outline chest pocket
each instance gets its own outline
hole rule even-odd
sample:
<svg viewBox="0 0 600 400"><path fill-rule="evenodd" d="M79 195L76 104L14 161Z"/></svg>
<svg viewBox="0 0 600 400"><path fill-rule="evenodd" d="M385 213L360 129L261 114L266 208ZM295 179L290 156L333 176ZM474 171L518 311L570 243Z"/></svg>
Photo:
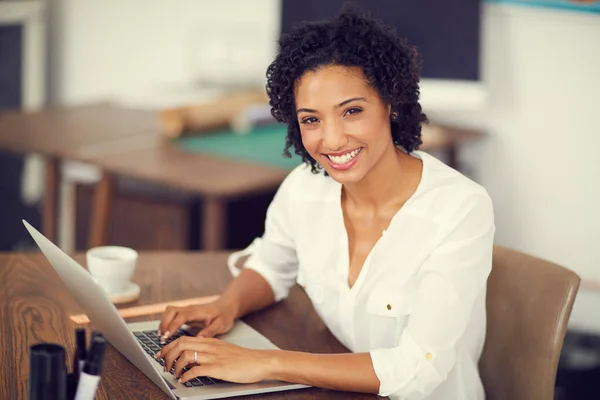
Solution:
<svg viewBox="0 0 600 400"><path fill-rule="evenodd" d="M369 323L370 345L372 349L394 347L398 345L401 333L406 326L409 317L413 310L415 299L415 293L409 289L403 288L380 288L378 287L369 295L367 303L367 316Z"/></svg>

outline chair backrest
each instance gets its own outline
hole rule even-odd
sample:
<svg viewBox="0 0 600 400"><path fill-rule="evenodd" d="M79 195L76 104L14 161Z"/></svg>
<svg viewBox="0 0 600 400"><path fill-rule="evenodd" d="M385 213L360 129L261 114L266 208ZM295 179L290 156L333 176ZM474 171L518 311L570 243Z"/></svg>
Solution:
<svg viewBox="0 0 600 400"><path fill-rule="evenodd" d="M554 390L559 359L568 322L580 281L579 276L572 271L546 261L523 254L516 251L496 246L494 250L492 271L488 281L487 304L487 331L485 344L479 367L488 400L554 400Z"/></svg>

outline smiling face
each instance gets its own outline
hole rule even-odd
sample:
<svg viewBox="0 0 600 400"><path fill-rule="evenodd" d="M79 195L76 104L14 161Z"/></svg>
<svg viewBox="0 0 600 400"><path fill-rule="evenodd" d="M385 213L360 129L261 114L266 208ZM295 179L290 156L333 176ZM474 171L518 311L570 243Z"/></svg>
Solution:
<svg viewBox="0 0 600 400"><path fill-rule="evenodd" d="M343 184L360 182L367 175L386 157L395 157L395 147L392 141L390 123L390 106L385 103L376 90L368 84L361 68L332 65L322 67L314 71L306 72L298 81L295 88L295 101L303 145L308 153L321 164L332 178Z"/></svg>

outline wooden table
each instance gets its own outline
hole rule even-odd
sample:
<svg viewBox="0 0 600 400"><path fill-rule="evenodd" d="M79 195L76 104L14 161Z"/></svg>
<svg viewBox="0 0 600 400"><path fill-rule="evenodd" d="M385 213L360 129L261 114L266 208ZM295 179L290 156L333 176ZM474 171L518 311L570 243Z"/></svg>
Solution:
<svg viewBox="0 0 600 400"><path fill-rule="evenodd" d="M108 103L78 107L52 108L33 113L13 112L0 113L0 149L24 153L37 152L47 156L46 181L43 215L43 233L52 240L56 238L58 196L60 181L60 160L82 161L101 168L104 173L96 191L88 247L107 244L112 201L115 191L115 176L121 175L145 180L187 190L203 198L201 248L205 250L219 250L225 248L226 207L228 202L250 195L272 191L277 188L289 171L272 166L185 151L162 137L155 112L119 108ZM432 124L424 128L422 149L426 151L441 151L446 153L448 164L457 167L457 149L461 143L481 137L479 132Z"/></svg>
<svg viewBox="0 0 600 400"><path fill-rule="evenodd" d="M32 255L5 253L0 255L0 336L3 342L0 351L0 399L27 399L28 359L28 350L31 345L44 341L61 344L67 349L68 359L72 356L74 348L73 331L76 325L68 317L82 311L63 283L42 255ZM220 293L231 278L225 264L227 253L141 253L136 270L132 279L142 287L140 301L127 306L160 302ZM300 287L294 287L288 299L261 312L248 316L244 320L280 347L285 349L311 352L338 353L347 351L331 334L316 314L304 292ZM108 346L98 399L164 399L168 397L113 347ZM347 393L312 388L303 390L244 397L238 399L378 399L373 395ZM157 319L159 315L129 320ZM78 255L77 260L83 264L84 257Z"/></svg>
<svg viewBox="0 0 600 400"><path fill-rule="evenodd" d="M216 250L224 247L226 218L225 211L227 202L257 193L271 191L281 183L287 172L277 168L186 152L174 146L161 135L156 113L122 108L108 104L96 104L74 107L50 108L35 112L6 111L0 113L0 149L20 153L40 153L46 157L46 174L43 204L43 232L50 240L56 240L58 199L61 180L61 162L67 160L79 161L102 168L105 172L96 191L88 247L106 244L112 199L114 195L116 175L128 176L187 190L203 198L202 222L202 249Z"/></svg>
<svg viewBox="0 0 600 400"><path fill-rule="evenodd" d="M44 155L46 160L45 184L43 204L43 232L50 240L55 240L57 232L57 214L59 190L61 182L61 162L65 160L86 161L119 152L156 145L160 138L158 134L158 120L153 112L117 108L107 104L96 104L75 107L49 108L34 112L16 111L0 112L0 149L18 153L38 153Z"/></svg>
<svg viewBox="0 0 600 400"><path fill-rule="evenodd" d="M226 209L228 202L256 194L270 192L278 187L289 171L274 167L208 155L189 152L181 149L172 143L164 141L161 146L116 154L90 160L90 163L103 169L104 173L95 196L95 209L91 235L90 247L106 244L108 233L106 223L111 217L111 201L114 195L116 175L123 175L166 185L170 187L186 190L199 195L203 200L200 218L202 222L201 246L203 250L222 250L225 246L225 231L227 223Z"/></svg>

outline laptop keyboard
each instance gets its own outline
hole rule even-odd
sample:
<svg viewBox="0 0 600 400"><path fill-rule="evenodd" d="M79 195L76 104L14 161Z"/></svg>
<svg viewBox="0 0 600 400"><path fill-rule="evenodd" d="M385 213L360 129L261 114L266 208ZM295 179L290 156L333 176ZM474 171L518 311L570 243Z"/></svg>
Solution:
<svg viewBox="0 0 600 400"><path fill-rule="evenodd" d="M133 332L134 335L140 343L145 352L151 356L151 358L164 367L164 360L154 358L154 355L165 345L183 336L191 336L188 332L180 328L177 332L168 339L165 344L160 344L160 339L156 331L145 331ZM189 387L195 387L212 385L225 382L223 381L208 377L197 377L184 383L184 386ZM174 368L171 368L170 373L174 375ZM186 366L182 371L186 372L189 370Z"/></svg>

